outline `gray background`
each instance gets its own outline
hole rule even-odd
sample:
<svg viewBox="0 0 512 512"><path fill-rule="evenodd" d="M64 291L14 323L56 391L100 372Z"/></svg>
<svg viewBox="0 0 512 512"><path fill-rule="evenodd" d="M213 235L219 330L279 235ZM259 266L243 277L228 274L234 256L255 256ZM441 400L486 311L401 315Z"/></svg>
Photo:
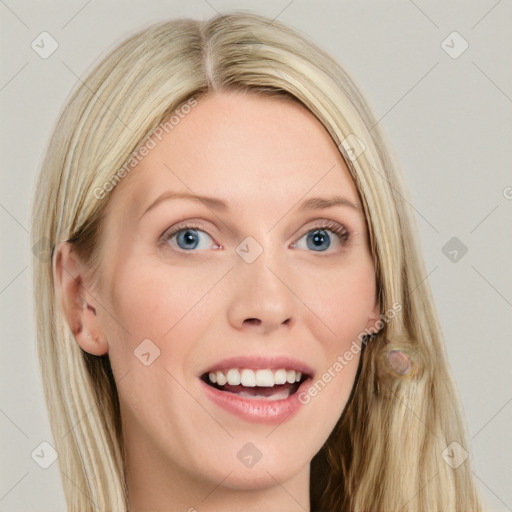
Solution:
<svg viewBox="0 0 512 512"><path fill-rule="evenodd" d="M469 2L412 0L357 2L287 0L260 2L218 0L121 2L90 0L51 2L0 0L1 50L0 98L1 118L1 181L0 204L1 243L0 310L1 325L0 442L0 511L49 511L66 510L56 462L44 470L30 456L43 440L52 443L35 352L30 273L29 210L36 175L50 133L61 107L78 80L84 78L97 58L134 29L152 22L183 15L202 19L233 8L246 8L293 25L330 52L349 71L368 99L394 147L410 187L428 271L448 349L451 364L467 416L474 472L491 511L512 510L512 487L510 477L512 409L511 362L512 275L504 256L511 251L512 175L505 172L511 168L512 69L510 62L512 39L510 28L512 9L510 0L485 0ZM43 30L49 32L60 46L48 59L42 59L30 46ZM468 49L457 58L450 57L441 44L455 30L469 43ZM443 252L443 247L454 236L469 249L467 253L453 262ZM448 39L452 54L461 48L460 41Z"/></svg>

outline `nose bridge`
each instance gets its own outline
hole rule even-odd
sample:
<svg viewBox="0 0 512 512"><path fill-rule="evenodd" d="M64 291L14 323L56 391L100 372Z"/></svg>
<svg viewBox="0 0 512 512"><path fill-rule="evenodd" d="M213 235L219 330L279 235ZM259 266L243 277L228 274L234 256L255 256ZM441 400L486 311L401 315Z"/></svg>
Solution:
<svg viewBox="0 0 512 512"><path fill-rule="evenodd" d="M240 328L246 320L250 319L252 324L256 319L263 329L270 330L290 320L294 315L294 310L296 306L292 292L288 286L289 273L286 268L285 248L272 243L272 238L270 235L259 241L252 237L248 237L241 242L237 248L238 257L235 267L235 285L229 308L230 321Z"/></svg>
<svg viewBox="0 0 512 512"><path fill-rule="evenodd" d="M285 281L287 272L286 263L286 248L273 240L272 233L267 233L263 234L259 234L257 239L253 236L248 236L241 242L237 248L237 253L241 260L236 263L241 268L240 272L245 275L247 280L253 280L259 283L259 288L270 287L278 293L284 285L282 281Z"/></svg>

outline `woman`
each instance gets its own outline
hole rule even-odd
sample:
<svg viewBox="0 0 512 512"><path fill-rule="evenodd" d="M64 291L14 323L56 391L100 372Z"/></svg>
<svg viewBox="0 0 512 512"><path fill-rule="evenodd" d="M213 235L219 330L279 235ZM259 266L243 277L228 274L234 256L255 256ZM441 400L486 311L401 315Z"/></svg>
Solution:
<svg viewBox="0 0 512 512"><path fill-rule="evenodd" d="M184 18L154 25L132 36L107 55L72 96L58 121L39 179L33 215L33 242L47 241L52 261L34 260L39 350L46 395L69 510L200 510L437 511L481 510L469 465L461 410L447 364L443 342L413 221L403 199L407 196L399 171L366 103L349 77L332 58L289 27L258 15L236 12L201 22Z"/></svg>

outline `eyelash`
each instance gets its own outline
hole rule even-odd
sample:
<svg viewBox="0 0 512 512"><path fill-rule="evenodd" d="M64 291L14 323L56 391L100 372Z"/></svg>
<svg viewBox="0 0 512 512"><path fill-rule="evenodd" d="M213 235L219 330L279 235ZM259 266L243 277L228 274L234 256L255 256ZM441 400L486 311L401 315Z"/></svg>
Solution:
<svg viewBox="0 0 512 512"><path fill-rule="evenodd" d="M334 221L323 221L320 225L311 227L306 231L302 233L298 240L299 240L305 235L313 231L323 230L330 231L337 236L342 246L347 244L350 237L350 232L342 225ZM185 231L189 229L202 231L208 234L203 225L192 221L184 224L178 224L177 226L170 228L171 231L168 230L161 235L160 240L162 244L167 244L172 237L181 231ZM179 248L177 249L181 252L198 252L196 251L186 251ZM326 251L319 251L320 253Z"/></svg>

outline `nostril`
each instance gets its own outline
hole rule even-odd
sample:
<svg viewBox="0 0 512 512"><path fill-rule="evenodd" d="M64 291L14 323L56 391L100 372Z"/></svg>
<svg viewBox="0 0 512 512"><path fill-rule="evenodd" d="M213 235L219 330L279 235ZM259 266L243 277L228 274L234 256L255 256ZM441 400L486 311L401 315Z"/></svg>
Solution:
<svg viewBox="0 0 512 512"><path fill-rule="evenodd" d="M256 318L250 318L245 320L245 322L252 324L260 325L258 324L261 323L261 320L260 320Z"/></svg>

